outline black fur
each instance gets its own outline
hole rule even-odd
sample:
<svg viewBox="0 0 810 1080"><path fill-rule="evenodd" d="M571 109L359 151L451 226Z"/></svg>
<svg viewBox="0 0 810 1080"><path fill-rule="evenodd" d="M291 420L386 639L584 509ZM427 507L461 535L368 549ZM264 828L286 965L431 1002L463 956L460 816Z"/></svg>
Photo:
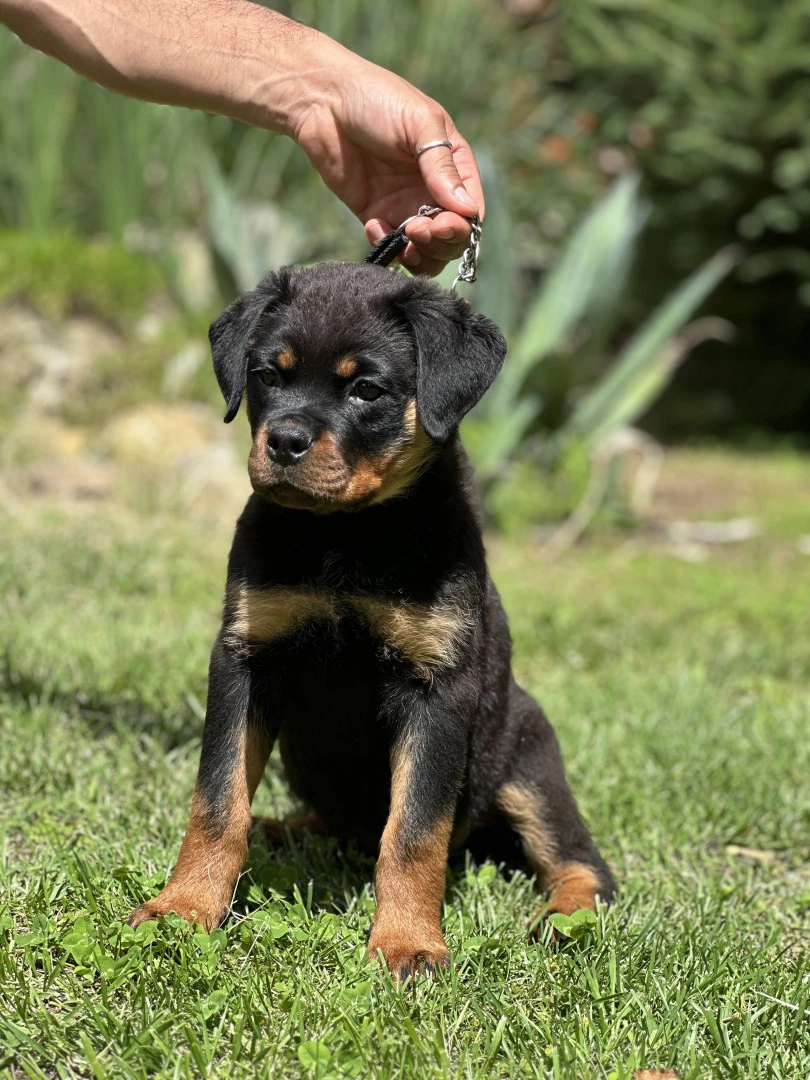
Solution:
<svg viewBox="0 0 810 1080"><path fill-rule="evenodd" d="M499 372L506 354L506 343L497 328L486 317L471 312L468 303L454 294L440 291L426 282L413 282L400 307L414 337L417 349L417 406L421 422L427 433L438 442L444 443L453 435L462 419L480 400Z"/></svg>

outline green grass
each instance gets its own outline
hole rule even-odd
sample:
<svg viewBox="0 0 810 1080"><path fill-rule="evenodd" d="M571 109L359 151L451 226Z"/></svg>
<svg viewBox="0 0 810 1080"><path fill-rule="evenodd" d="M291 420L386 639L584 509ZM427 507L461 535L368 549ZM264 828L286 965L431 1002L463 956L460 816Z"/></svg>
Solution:
<svg viewBox="0 0 810 1080"><path fill-rule="evenodd" d="M530 880L460 863L450 872L444 921L454 960L451 970L402 991L365 962L365 942L373 911L371 862L317 839L277 854L254 841L231 923L208 936L174 920L130 930L122 924L132 907L161 887L177 853L195 773L208 651L216 626L228 536L169 518L139 520L122 509L73 510L22 508L0 531L0 664L0 1068L12 1076L533 1077L631 1077L635 1068L676 1067L680 1077L806 1077L810 1072L810 874L810 693L808 663L810 560L783 531L696 565L676 560L651 543L597 541L552 567L524 539L493 542L493 566L512 618L518 673L541 698L557 726L579 803L623 884L620 898L583 940L554 947L527 944L523 927L533 904ZM260 811L284 814L290 805L275 767L257 797ZM789 527L810 532L810 510L801 521L794 507ZM730 854L730 845L754 849L759 855Z"/></svg>

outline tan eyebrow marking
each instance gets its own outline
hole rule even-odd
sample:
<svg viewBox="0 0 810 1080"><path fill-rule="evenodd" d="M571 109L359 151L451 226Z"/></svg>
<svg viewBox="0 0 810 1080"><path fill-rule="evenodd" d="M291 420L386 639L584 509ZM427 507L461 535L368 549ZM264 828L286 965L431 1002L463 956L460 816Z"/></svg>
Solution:
<svg viewBox="0 0 810 1080"><path fill-rule="evenodd" d="M355 375L359 369L359 365L356 359L350 356L345 356L339 360L335 368L335 374L344 378L349 378Z"/></svg>
<svg viewBox="0 0 810 1080"><path fill-rule="evenodd" d="M283 350L278 356L276 360L277 366L281 369L286 371L290 370L295 366L296 360L293 354L288 350Z"/></svg>

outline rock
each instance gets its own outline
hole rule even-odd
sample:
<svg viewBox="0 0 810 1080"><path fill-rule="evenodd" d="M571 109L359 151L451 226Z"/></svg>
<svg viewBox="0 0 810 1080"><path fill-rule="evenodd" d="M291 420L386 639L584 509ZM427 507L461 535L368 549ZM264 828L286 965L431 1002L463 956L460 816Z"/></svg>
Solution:
<svg viewBox="0 0 810 1080"><path fill-rule="evenodd" d="M210 407L199 404L170 404L155 402L133 408L115 417L105 425L96 443L100 452L127 463L162 466L180 463L213 446L222 445L227 448L222 452L235 463L236 456L229 439L223 434L221 419Z"/></svg>
<svg viewBox="0 0 810 1080"><path fill-rule="evenodd" d="M213 260L208 244L198 232L187 230L174 233L171 240L170 255L175 283L184 304L193 311L213 310L219 306L219 294Z"/></svg>
<svg viewBox="0 0 810 1080"><path fill-rule="evenodd" d="M50 500L63 499L74 501L94 501L109 498L115 490L117 481L117 469L112 463L100 462L85 458L74 459L54 458L40 461L23 470L22 478L25 486L30 494L46 497Z"/></svg>
<svg viewBox="0 0 810 1080"><path fill-rule="evenodd" d="M101 358L116 353L120 348L123 340L110 327L99 321L84 317L74 317L67 320L61 327L57 326L55 330L67 351L80 363L86 367L96 365Z"/></svg>
<svg viewBox="0 0 810 1080"><path fill-rule="evenodd" d="M29 411L18 415L9 432L9 441L13 449L14 458L21 462L31 462L46 459L63 459L74 461L80 458L84 452L88 442L88 434L86 429L65 424L55 418L40 416L33 417Z"/></svg>
<svg viewBox="0 0 810 1080"><path fill-rule="evenodd" d="M162 383L162 390L168 397L179 397L196 373L208 361L208 349L201 341L191 341L166 362Z"/></svg>
<svg viewBox="0 0 810 1080"><path fill-rule="evenodd" d="M192 513L197 517L233 522L251 491L244 462L235 447L235 435L223 425L219 414L209 407L199 404L179 404L153 403L132 409L110 421L104 428L95 444L96 450L121 464L123 478L131 477L136 486L149 490L162 508Z"/></svg>
<svg viewBox="0 0 810 1080"><path fill-rule="evenodd" d="M21 305L11 305L0 311L0 378L7 389L22 391L28 405L38 412L52 413L58 411L67 396L79 392L100 358L120 348L120 338L102 323L83 317L75 317L62 322L45 319Z"/></svg>

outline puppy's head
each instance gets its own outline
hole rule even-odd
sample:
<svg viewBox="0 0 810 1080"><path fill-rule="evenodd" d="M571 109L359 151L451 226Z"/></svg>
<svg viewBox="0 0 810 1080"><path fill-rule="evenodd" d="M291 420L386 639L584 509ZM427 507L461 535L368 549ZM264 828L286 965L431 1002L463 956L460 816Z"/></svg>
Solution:
<svg viewBox="0 0 810 1080"><path fill-rule="evenodd" d="M248 471L255 491L280 505L320 512L358 509L394 496L406 489L454 434L463 416L479 401L501 367L506 348L502 335L488 319L472 312L465 301L426 282L365 265L325 264L304 270L283 269L267 276L255 290L238 298L212 325L210 335L215 373L227 405L226 422L233 420L245 395L253 439Z"/></svg>

